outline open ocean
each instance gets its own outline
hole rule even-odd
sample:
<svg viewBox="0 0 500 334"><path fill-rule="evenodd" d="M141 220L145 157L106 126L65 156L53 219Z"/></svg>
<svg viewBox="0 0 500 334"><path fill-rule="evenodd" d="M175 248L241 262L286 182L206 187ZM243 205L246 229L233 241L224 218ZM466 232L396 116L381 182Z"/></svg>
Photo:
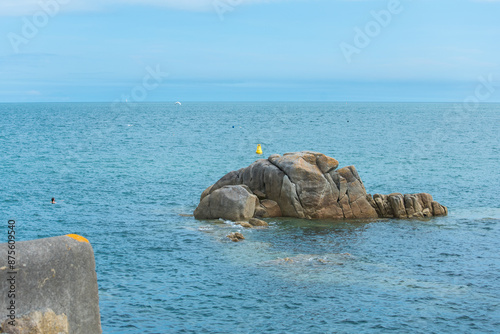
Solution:
<svg viewBox="0 0 500 334"><path fill-rule="evenodd" d="M95 252L103 333L500 333L500 104L481 104L473 108L451 103L182 103L107 104L103 103L35 103L31 104L0 104L0 241L7 242L7 219L16 219L17 241L77 233L89 239ZM260 157L255 154L256 144L262 144L265 159L271 154L310 150L321 152L338 159L341 166L355 165L369 193L428 193L450 210L447 217L426 220L308 221L293 219L269 219L269 230L241 230L247 240L232 244L225 236L242 228L228 222L197 221L190 217L203 190L228 172L245 167ZM58 204L49 204L53 196Z"/></svg>

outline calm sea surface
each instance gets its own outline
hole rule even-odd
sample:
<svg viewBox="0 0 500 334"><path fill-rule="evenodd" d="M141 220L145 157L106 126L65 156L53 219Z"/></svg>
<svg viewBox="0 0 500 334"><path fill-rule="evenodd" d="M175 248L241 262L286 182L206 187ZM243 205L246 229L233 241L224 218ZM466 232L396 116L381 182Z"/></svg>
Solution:
<svg viewBox="0 0 500 334"><path fill-rule="evenodd" d="M117 104L0 104L0 237L6 243L7 219L16 219L18 241L76 233L88 238L95 250L103 333L500 333L500 104L483 104L471 111L460 104L338 103L183 103L182 107L171 103ZM254 151L260 143L266 155L312 149L336 158L342 166L355 165L369 193L428 192L449 208L450 216L423 221L394 220L330 222L271 218L269 230L244 230L245 242L233 244L224 236L240 228L229 222L200 222L189 216L197 205L201 192L229 171L242 168L259 158ZM50 205L50 198L55 197L58 204Z"/></svg>

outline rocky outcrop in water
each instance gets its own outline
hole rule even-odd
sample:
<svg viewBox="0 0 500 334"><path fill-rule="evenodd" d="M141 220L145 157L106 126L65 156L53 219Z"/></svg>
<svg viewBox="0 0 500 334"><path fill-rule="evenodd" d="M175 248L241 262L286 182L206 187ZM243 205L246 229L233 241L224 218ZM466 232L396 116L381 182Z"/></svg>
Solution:
<svg viewBox="0 0 500 334"><path fill-rule="evenodd" d="M304 151L293 153L287 153L282 156L273 154L267 159L258 160L249 166L227 174L203 192L199 204L194 213L196 219L210 219L247 220L253 217L293 217L311 219L348 219L371 218L415 218L447 215L447 208L434 201L430 194L409 194L371 195L367 193L362 181L353 165L336 170L339 164L337 160L317 152Z"/></svg>
<svg viewBox="0 0 500 334"><path fill-rule="evenodd" d="M228 235L227 236L231 241L235 242L239 242L245 239L243 235L242 234L238 232L235 232Z"/></svg>

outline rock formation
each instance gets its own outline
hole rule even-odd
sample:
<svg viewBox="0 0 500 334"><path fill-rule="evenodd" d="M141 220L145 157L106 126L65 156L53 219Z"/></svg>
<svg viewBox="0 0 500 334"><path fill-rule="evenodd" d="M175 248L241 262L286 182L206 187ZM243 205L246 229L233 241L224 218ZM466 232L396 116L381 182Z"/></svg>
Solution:
<svg viewBox="0 0 500 334"><path fill-rule="evenodd" d="M240 185L229 185L219 189L213 189L208 196L203 197L200 204L194 214L201 219L209 219L215 217L224 217L224 219L237 221L251 219L254 215L256 206L259 205L259 200L248 187ZM227 208L231 208L231 210L227 210Z"/></svg>
<svg viewBox="0 0 500 334"><path fill-rule="evenodd" d="M370 218L410 218L440 216L447 215L447 208L434 201L430 194L401 194L397 193L386 195L377 194L372 197L366 190L354 166L349 166L336 170L339 164L337 160L317 152L304 151L293 153L287 153L282 156L273 154L267 159L259 159L249 166L227 174L203 192L199 204L194 213L195 219L225 219L237 221L248 220L253 217L261 218L274 217L293 217L311 219L347 219Z"/></svg>
<svg viewBox="0 0 500 334"><path fill-rule="evenodd" d="M15 261L14 268L17 273L13 275L11 265L7 261L7 256L0 257L0 294L5 297L0 298L0 309L4 310L3 314L7 314L7 319L3 318L0 333L33 334L38 333L49 334L54 333L97 334L102 333L100 317L97 279L93 249L85 238L75 235L56 237L15 243ZM9 244L4 243L0 245L0 253L8 255ZM15 296L8 297L10 290L15 290ZM15 315L15 323L11 322Z"/></svg>
<svg viewBox="0 0 500 334"><path fill-rule="evenodd" d="M260 219L255 218L251 218L247 221L249 222L245 221L236 222L236 224L242 226L240 227L249 228L264 228L269 227L268 223Z"/></svg>
<svg viewBox="0 0 500 334"><path fill-rule="evenodd" d="M245 239L243 235L242 234L238 232L235 232L228 235L227 236L231 241L235 242L239 242Z"/></svg>

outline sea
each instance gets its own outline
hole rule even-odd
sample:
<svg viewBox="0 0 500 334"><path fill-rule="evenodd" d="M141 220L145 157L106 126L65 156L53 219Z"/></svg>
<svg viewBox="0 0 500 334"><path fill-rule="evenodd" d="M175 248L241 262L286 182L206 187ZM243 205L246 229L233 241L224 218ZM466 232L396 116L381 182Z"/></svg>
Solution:
<svg viewBox="0 0 500 334"><path fill-rule="evenodd" d="M7 220L15 218L18 242L75 233L89 239L95 254L103 333L500 333L500 103L413 103L185 102L181 104L169 103L0 103L0 241L7 242ZM226 174L267 156L306 150L320 152L337 159L341 167L355 165L369 193L429 193L449 210L449 216L429 219L318 221L283 218L267 219L268 229L244 229L228 220L198 221L191 216L204 189ZM233 243L225 236L238 230L246 237L243 242ZM262 144L263 156L255 153L258 144Z"/></svg>

